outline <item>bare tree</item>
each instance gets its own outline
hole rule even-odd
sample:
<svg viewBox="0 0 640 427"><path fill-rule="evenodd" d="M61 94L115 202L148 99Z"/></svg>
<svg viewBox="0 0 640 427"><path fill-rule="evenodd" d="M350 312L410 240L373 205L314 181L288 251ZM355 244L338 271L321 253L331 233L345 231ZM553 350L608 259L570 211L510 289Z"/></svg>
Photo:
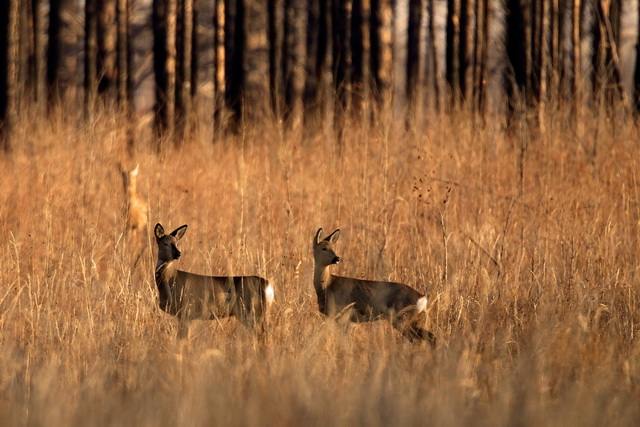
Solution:
<svg viewBox="0 0 640 427"><path fill-rule="evenodd" d="M433 90L433 105L438 112L440 109L440 93L439 70L438 52L436 47L435 16L435 10L434 6L435 0L427 0L428 26L427 24L428 38L428 47L427 54L430 60L431 89Z"/></svg>
<svg viewBox="0 0 640 427"><path fill-rule="evenodd" d="M116 0L103 0L97 2L98 8L98 38L97 36L98 47L97 74L99 79L98 90L101 95L106 99L112 101L116 99L117 91L117 6Z"/></svg>
<svg viewBox="0 0 640 427"><path fill-rule="evenodd" d="M214 29L215 33L214 44L214 88L213 129L214 141L221 129L221 121L224 104L225 90L225 0L215 0L214 9Z"/></svg>
<svg viewBox="0 0 640 427"><path fill-rule="evenodd" d="M44 105L46 98L46 36L46 14L45 0L32 0L32 16L33 22L32 26L33 32L33 65L34 73L33 88L34 100L38 106Z"/></svg>
<svg viewBox="0 0 640 427"><path fill-rule="evenodd" d="M374 96L377 100L379 105L390 101L392 82L393 58L393 9L392 0L371 0L371 72Z"/></svg>
<svg viewBox="0 0 640 427"><path fill-rule="evenodd" d="M224 9L225 65L225 104L230 114L231 119L227 124L230 130L235 130L240 122L242 113L241 108L241 93L244 74L243 73L243 59L244 55L243 36L243 21L244 11L242 5L242 0L225 0Z"/></svg>
<svg viewBox="0 0 640 427"><path fill-rule="evenodd" d="M13 128L17 118L17 88L18 78L17 74L18 48L18 33L19 5L17 0L4 1L0 7L0 147L5 152L9 152L12 148L12 144L11 140Z"/></svg>
<svg viewBox="0 0 640 427"><path fill-rule="evenodd" d="M117 98L119 103L125 112L128 112L129 93L128 95L129 67L128 63L129 57L129 0L118 0L117 5Z"/></svg>
<svg viewBox="0 0 640 427"><path fill-rule="evenodd" d="M572 113L574 124L579 116L579 109L582 102L582 75L581 71L582 65L581 58L582 54L581 49L581 37L582 33L581 28L581 0L572 0L572 27L571 36L572 56L571 63L572 67L571 80L571 85L573 94Z"/></svg>
<svg viewBox="0 0 640 427"><path fill-rule="evenodd" d="M635 113L640 115L640 2L638 2L637 6L638 24L637 22L638 31L636 39L636 54L634 74L634 95ZM578 1L580 0L573 0Z"/></svg>
<svg viewBox="0 0 640 427"><path fill-rule="evenodd" d="M286 108L284 117L287 123L292 127L297 127L300 123L302 115L302 97L304 88L305 70L305 52L306 48L305 41L306 22L305 5L303 0L285 0L284 38L283 73L283 86L285 93L285 102Z"/></svg>
<svg viewBox="0 0 640 427"><path fill-rule="evenodd" d="M352 23L352 41L351 45L352 57L352 104L354 111L362 111L362 110L369 95L368 89L370 80L370 69L369 71L371 46L370 43L370 18L371 0L353 0ZM367 119L366 111L363 111L365 114L361 116L362 121Z"/></svg>
<svg viewBox="0 0 640 427"><path fill-rule="evenodd" d="M333 60L334 82L335 99L334 116L337 121L337 127L341 129L344 115L349 110L351 75L352 68L351 53L351 24L352 0L333 0L332 5L332 21L334 30L333 49Z"/></svg>
<svg viewBox="0 0 640 427"><path fill-rule="evenodd" d="M472 99L473 87L474 30L475 0L460 0L459 23L459 43L458 54L460 100L465 103Z"/></svg>
<svg viewBox="0 0 640 427"><path fill-rule="evenodd" d="M447 0L446 33L446 78L450 93L449 98L449 107L453 109L457 107L460 94L460 89L459 85L460 77L459 51L460 43L460 0Z"/></svg>
<svg viewBox="0 0 640 427"><path fill-rule="evenodd" d="M505 13L506 15L506 27L505 31L506 41L506 52L508 61L505 70L504 80L505 90L507 97L507 107L508 119L512 118L524 101L528 78L527 55L527 40L525 26L525 13L524 8L520 0L507 0Z"/></svg>
<svg viewBox="0 0 640 427"><path fill-rule="evenodd" d="M268 66L267 21L267 7L263 2L248 0L242 0L243 26L245 37L242 46L242 72L243 76L242 95L242 109L243 119L250 123L255 123L264 120L268 102Z"/></svg>
<svg viewBox="0 0 640 427"><path fill-rule="evenodd" d="M153 57L155 84L155 103L154 107L155 121L155 129L158 134L164 133L168 125L166 111L167 84L166 65L165 67L167 57L166 40L167 29L166 28L166 0L153 0L152 20L154 37L153 38Z"/></svg>
<svg viewBox="0 0 640 427"><path fill-rule="evenodd" d="M69 55L68 52L73 46L75 39L74 31L72 29L76 4L74 0L51 0L49 10L48 42L47 59L47 74L48 96L50 105L66 97L68 90L73 87L73 80L77 75L75 55Z"/></svg>
<svg viewBox="0 0 640 427"><path fill-rule="evenodd" d="M84 41L84 112L86 120L91 121L95 100L97 87L96 82L97 68L96 64L97 54L97 0L85 0L85 18Z"/></svg>
<svg viewBox="0 0 640 427"><path fill-rule="evenodd" d="M405 90L407 99L409 103L409 108L408 121L412 122L416 111L416 105L420 97L422 83L420 73L420 54L421 52L420 45L422 38L421 31L423 2L420 0L409 0L409 7L408 36L407 44L406 77L406 85Z"/></svg>
<svg viewBox="0 0 640 427"><path fill-rule="evenodd" d="M192 105L192 89L191 85L193 56L192 52L193 30L193 0L181 0L180 4L179 19L179 31L177 51L176 87L177 133L176 143L184 140L185 134L184 134L190 120Z"/></svg>

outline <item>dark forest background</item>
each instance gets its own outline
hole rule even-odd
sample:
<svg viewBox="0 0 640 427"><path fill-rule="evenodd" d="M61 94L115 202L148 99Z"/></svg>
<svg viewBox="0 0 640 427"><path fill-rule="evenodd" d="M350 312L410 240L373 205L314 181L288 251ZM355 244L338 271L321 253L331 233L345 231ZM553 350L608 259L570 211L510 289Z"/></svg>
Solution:
<svg viewBox="0 0 640 427"><path fill-rule="evenodd" d="M274 0L4 0L0 12L0 125L4 150L12 149L12 127L22 113L46 115L60 106L71 112L83 111L80 120L91 121L97 111L115 108L135 123L131 129L153 129L156 135L168 136L179 143L194 121L211 124L213 139L225 132L236 132L245 124L277 119L289 128L329 123L339 131L348 116L370 121L379 112L388 109L409 124L427 122L432 115L463 110L472 114L474 126L482 124L488 114L502 116L508 128L518 116L535 126L544 126L546 113L562 110L574 124L581 112L629 117L640 110L640 66L636 53L640 46L638 2L618 0ZM131 143L135 144L137 132L132 132Z"/></svg>

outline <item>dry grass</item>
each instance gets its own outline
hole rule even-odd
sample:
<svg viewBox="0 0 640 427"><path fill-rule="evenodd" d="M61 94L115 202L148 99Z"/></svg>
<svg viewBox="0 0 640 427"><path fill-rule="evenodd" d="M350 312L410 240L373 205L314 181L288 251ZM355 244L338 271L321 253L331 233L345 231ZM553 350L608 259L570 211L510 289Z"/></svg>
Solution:
<svg viewBox="0 0 640 427"><path fill-rule="evenodd" d="M166 150L159 156L142 147L135 155L140 168L139 188L150 207L150 226L158 221L171 228L187 222L190 227L182 244L184 269L204 273L259 273L276 283L276 304L269 346L262 348L235 320L195 324L191 340L181 347L175 340L176 323L157 308L153 274L155 243L148 238L124 238L123 193L117 166L126 146L114 120L99 119L91 128L78 128L62 121L20 124L18 149L11 158L1 158L0 217L2 267L0 271L0 423L7 425L426 425L635 425L640 419L640 379L638 241L640 209L638 129L627 123L595 132L589 119L584 121L584 138L578 139L551 119L544 135L524 134L528 147L522 156L521 140L507 136L495 124L473 132L462 117L436 119L422 132L404 132L383 123L371 128L350 125L341 150L330 135L319 134L305 140L270 129L252 130L242 137L211 146L206 136L198 135L180 151ZM344 332L317 314L312 282L311 239L318 226L344 229L337 249L345 261L336 271L346 275L404 281L430 294L429 327L439 338L437 349L407 344L387 324L357 325ZM140 249L146 252L135 269L131 262Z"/></svg>

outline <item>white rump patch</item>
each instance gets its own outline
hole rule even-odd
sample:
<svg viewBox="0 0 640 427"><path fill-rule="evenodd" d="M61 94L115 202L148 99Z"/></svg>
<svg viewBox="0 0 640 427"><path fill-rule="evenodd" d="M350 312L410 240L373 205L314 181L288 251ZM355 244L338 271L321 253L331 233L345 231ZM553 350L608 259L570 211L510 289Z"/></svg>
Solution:
<svg viewBox="0 0 640 427"><path fill-rule="evenodd" d="M273 302L275 298L275 294L274 289L271 283L270 282L264 290L265 302L266 300L267 305L271 305Z"/></svg>
<svg viewBox="0 0 640 427"><path fill-rule="evenodd" d="M418 312L422 312L426 311L428 300L426 296L422 296L424 297L419 298L416 303L416 307Z"/></svg>

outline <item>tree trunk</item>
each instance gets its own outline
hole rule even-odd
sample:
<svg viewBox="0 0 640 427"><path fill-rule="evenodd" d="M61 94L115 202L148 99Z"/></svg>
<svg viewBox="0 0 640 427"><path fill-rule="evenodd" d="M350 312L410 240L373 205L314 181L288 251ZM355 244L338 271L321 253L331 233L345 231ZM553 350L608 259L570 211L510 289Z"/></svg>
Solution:
<svg viewBox="0 0 640 427"><path fill-rule="evenodd" d="M538 78L537 85L537 102L538 124L543 131L545 124L545 112L547 96L547 67L549 26L547 0L539 0L538 16L539 22L539 29L537 45L537 65L536 69Z"/></svg>
<svg viewBox="0 0 640 427"><path fill-rule="evenodd" d="M581 71L582 67L581 58L582 55L581 50L581 0L572 0L572 29L571 33L572 49L572 64L571 84L573 96L572 113L574 123L577 122L579 115L579 110L582 103L582 75Z"/></svg>
<svg viewBox="0 0 640 427"><path fill-rule="evenodd" d="M523 104L527 83L527 64L526 60L527 52L527 40L525 30L525 19L524 8L519 0L507 0L505 13L506 15L506 27L505 31L506 43L506 49L508 64L505 70L504 81L507 98L507 111L509 121L517 111L519 111Z"/></svg>
<svg viewBox="0 0 640 427"><path fill-rule="evenodd" d="M420 45L422 38L421 32L422 14L423 5L421 0L409 0L408 36L407 45L406 76L406 83L405 92L409 105L409 111L408 120L412 123L416 110L417 103L421 98L420 96L422 83L420 80Z"/></svg>
<svg viewBox="0 0 640 427"><path fill-rule="evenodd" d="M191 75L190 79L191 87L191 97L192 109L198 94L198 80L199 64L200 42L198 34L198 27L200 8L198 0L191 0L193 11L191 45L192 45L191 56Z"/></svg>
<svg viewBox="0 0 640 427"><path fill-rule="evenodd" d="M446 78L449 89L449 108L454 110L457 106L460 93L459 83L460 79L459 57L460 37L460 0L447 0L446 33Z"/></svg>
<svg viewBox="0 0 640 427"><path fill-rule="evenodd" d="M126 115L128 115L128 97L127 84L129 79L128 74L129 69L128 64L129 39L128 35L129 31L128 29L129 13L128 0L118 0L117 7L117 98L119 103Z"/></svg>
<svg viewBox="0 0 640 427"><path fill-rule="evenodd" d="M158 135L164 134L168 126L166 112L167 85L166 64L167 55L166 44L167 31L166 22L166 0L154 0L152 13L153 33L153 59L155 83L155 104L154 108L155 120L155 128Z"/></svg>
<svg viewBox="0 0 640 427"><path fill-rule="evenodd" d="M362 111L368 97L370 53L370 0L353 0L352 23L352 42L351 46L352 56L352 103L354 111ZM362 119L366 119L363 115Z"/></svg>
<svg viewBox="0 0 640 427"><path fill-rule="evenodd" d="M306 45L305 84L303 98L304 107L303 111L305 124L311 123L316 116L319 98L319 87L322 76L318 73L319 57L318 55L322 41L320 39L320 29L321 25L320 4L321 0L308 0L307 17Z"/></svg>
<svg viewBox="0 0 640 427"><path fill-rule="evenodd" d="M74 0L50 0L48 36L49 40L47 55L47 73L48 95L50 105L66 98L69 93L69 89L75 88L74 81L77 75L76 64L76 56L68 52L74 48L75 36L74 32L72 28L76 4Z"/></svg>
<svg viewBox="0 0 640 427"><path fill-rule="evenodd" d="M230 130L236 131L241 119L241 94L243 79L243 55L244 34L242 26L244 12L242 6L242 0L225 0L224 11L225 11L224 24L225 48L225 103L231 115Z"/></svg>
<svg viewBox="0 0 640 427"><path fill-rule="evenodd" d="M99 80L98 89L99 93L109 101L113 101L117 94L117 9L117 4L116 0L103 0L98 2L98 59L97 63Z"/></svg>
<svg viewBox="0 0 640 427"><path fill-rule="evenodd" d="M280 118L283 111L283 81L283 50L285 47L284 34L286 31L284 20L284 8L282 0L273 0L268 2L268 27L269 49L269 84L270 106L276 118Z"/></svg>
<svg viewBox="0 0 640 427"><path fill-rule="evenodd" d="M640 2L638 2L637 7L638 22L637 25L638 30L636 38L636 54L634 74L634 99L635 111L636 115L640 115ZM575 2L580 1L578 0L574 0Z"/></svg>
<svg viewBox="0 0 640 427"><path fill-rule="evenodd" d="M305 34L306 26L305 5L303 0L285 0L285 43L283 63L283 71L286 109L284 118L290 127L295 128L300 125L302 109L302 96L304 87L305 71Z"/></svg>
<svg viewBox="0 0 640 427"><path fill-rule="evenodd" d="M386 103L390 103L391 97L393 66L393 7L392 0L371 0L371 71L373 83L373 92L379 106L383 106Z"/></svg>
<svg viewBox="0 0 640 427"><path fill-rule="evenodd" d="M349 108L351 75L351 24L352 0L333 0L332 22L334 23L333 63L334 77L334 87L336 99L334 111L335 118L341 122Z"/></svg>
<svg viewBox="0 0 640 427"><path fill-rule="evenodd" d="M428 24L427 28L428 34L428 54L430 59L431 75L431 87L433 91L433 105L436 111L440 111L440 93L439 70L438 52L437 52L435 36L436 38L435 25L435 13L434 4L435 0L427 0Z"/></svg>
<svg viewBox="0 0 640 427"><path fill-rule="evenodd" d="M190 120L192 104L191 94L192 60L193 12L193 0L181 0L182 9L180 15L180 35L178 39L180 42L178 57L177 84L176 102L177 116L177 137L176 142L179 143L183 141L185 137L185 131Z"/></svg>
<svg viewBox="0 0 640 427"><path fill-rule="evenodd" d="M242 72L244 76L242 91L242 109L243 119L252 124L263 121L268 110L268 97L269 93L268 80L268 73L269 65L267 35L267 6L262 2L251 0L242 0L243 11L243 26L246 36L243 43Z"/></svg>
<svg viewBox="0 0 640 427"><path fill-rule="evenodd" d="M176 63L177 51L176 47L177 25L177 0L166 0L166 58L165 62L166 84L166 92L165 96L166 108L166 131L171 137L175 136L176 87Z"/></svg>
<svg viewBox="0 0 640 427"><path fill-rule="evenodd" d="M465 103L472 99L473 83L474 31L474 0L461 0L460 4L459 45L459 75L460 81L459 85L460 91L460 100Z"/></svg>
<svg viewBox="0 0 640 427"><path fill-rule="evenodd" d="M222 127L222 114L224 106L225 92L225 0L215 0L214 9L214 89L213 100L214 104L213 109L213 137L215 141Z"/></svg>
<svg viewBox="0 0 640 427"><path fill-rule="evenodd" d="M84 106L85 120L91 122L93 118L93 112L95 104L96 88L97 90L96 77L97 29L97 0L85 0L85 23L84 46Z"/></svg>
<svg viewBox="0 0 640 427"><path fill-rule="evenodd" d="M12 136L13 128L17 119L17 86L18 38L19 2L16 0L4 1L0 9L0 148L5 152L10 152L12 148Z"/></svg>
<svg viewBox="0 0 640 427"><path fill-rule="evenodd" d="M46 100L46 61L45 57L46 53L46 36L45 38L46 29L45 24L46 20L44 0L32 0L33 22L32 28L34 32L33 38L34 42L34 54L33 58L34 76L34 100L40 111Z"/></svg>

